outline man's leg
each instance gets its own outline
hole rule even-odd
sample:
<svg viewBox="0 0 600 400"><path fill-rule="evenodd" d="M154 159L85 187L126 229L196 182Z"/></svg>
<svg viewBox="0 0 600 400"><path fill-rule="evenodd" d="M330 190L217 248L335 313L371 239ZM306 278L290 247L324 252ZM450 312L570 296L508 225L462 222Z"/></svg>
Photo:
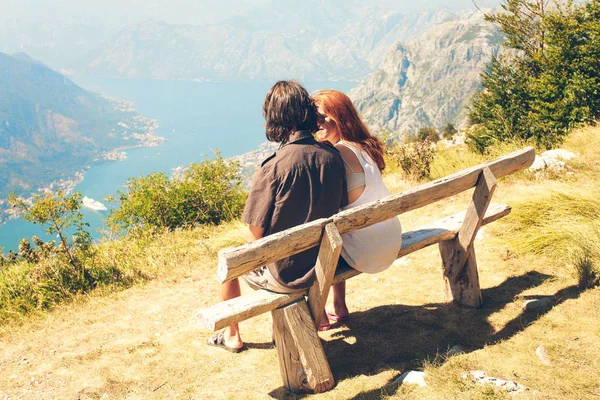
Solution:
<svg viewBox="0 0 600 400"><path fill-rule="evenodd" d="M229 347L234 348L241 348L243 345L240 335L239 331L239 327L237 323L231 325L224 330L224 344ZM241 291L239 281L237 278L226 282L222 284L220 294L223 301L229 300L241 296Z"/></svg>

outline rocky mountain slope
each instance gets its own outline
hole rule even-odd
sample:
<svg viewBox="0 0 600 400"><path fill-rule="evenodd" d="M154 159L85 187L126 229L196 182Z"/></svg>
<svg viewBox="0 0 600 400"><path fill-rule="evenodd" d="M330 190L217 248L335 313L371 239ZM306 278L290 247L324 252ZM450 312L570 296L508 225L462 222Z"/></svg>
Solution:
<svg viewBox="0 0 600 400"><path fill-rule="evenodd" d="M397 137L415 134L420 127L431 126L441 129L448 121L462 128L466 123L465 106L474 92L480 88L480 73L484 71L491 56L499 51L503 37L497 26L485 21L481 12L475 12L458 19L438 24L423 34L405 44L397 42L392 50L387 53L378 68L363 82L350 92L350 96L374 131L387 130Z"/></svg>
<svg viewBox="0 0 600 400"><path fill-rule="evenodd" d="M361 80L380 63L383 56L397 40L410 40L434 25L459 18L454 14L447 11L413 13L409 14L368 10L358 2L339 5L340 1L327 1L311 0L286 2L284 6L272 1L257 17L249 18L239 16L218 24L205 26L177 25L151 21L136 23L121 30L104 45L99 53L73 69L97 75L132 78L237 81L269 81L286 78L317 81L330 80Z"/></svg>
<svg viewBox="0 0 600 400"><path fill-rule="evenodd" d="M104 152L126 144L131 146L152 139L148 132L152 131L155 122L139 116L127 103L116 103L84 90L65 77L24 54L9 55L0 52L0 169L0 200L13 190L24 195L58 180L66 180Z"/></svg>

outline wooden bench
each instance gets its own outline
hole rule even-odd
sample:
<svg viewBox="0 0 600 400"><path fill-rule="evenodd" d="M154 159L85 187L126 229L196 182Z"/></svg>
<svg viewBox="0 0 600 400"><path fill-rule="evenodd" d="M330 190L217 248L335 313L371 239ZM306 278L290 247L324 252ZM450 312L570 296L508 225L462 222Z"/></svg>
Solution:
<svg viewBox="0 0 600 400"><path fill-rule="evenodd" d="M279 294L261 290L198 311L198 321L204 329L214 331L267 312L272 312L280 370L284 384L291 392L322 392L333 388L334 380L316 330L331 286L361 273L351 269L335 271L342 246L342 235L386 220L476 187L466 211L402 234L402 246L398 258L439 242L446 293L449 300L465 306L480 307L482 302L473 243L479 227L508 215L510 206L490 203L498 178L523 170L532 164L535 156L533 148L526 148L490 162L476 166L371 203L341 212L329 218L316 220L220 253L218 261L218 282L226 282L262 266L316 246L320 246L316 267L316 278L312 287L304 293Z"/></svg>

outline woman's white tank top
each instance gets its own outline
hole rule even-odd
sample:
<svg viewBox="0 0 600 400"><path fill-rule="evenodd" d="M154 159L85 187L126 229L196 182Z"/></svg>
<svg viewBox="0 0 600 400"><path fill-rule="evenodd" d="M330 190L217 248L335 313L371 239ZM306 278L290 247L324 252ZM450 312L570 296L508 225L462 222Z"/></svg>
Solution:
<svg viewBox="0 0 600 400"><path fill-rule="evenodd" d="M387 269L396 259L401 248L402 232L400 221L397 216L383 222L349 233L342 235L343 245L341 254L351 267L359 271L367 273L376 273ZM353 143L344 141L340 143L352 150L358 159L364 171L365 177L365 187L363 193L353 202L342 208L344 210L359 206L385 197L390 194L383 181L381 173L376 163L366 152Z"/></svg>

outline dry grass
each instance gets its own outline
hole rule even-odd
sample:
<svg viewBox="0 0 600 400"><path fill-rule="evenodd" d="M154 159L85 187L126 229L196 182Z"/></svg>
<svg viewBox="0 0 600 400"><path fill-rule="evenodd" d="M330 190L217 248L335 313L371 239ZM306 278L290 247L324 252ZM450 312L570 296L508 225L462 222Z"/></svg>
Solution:
<svg viewBox="0 0 600 400"><path fill-rule="evenodd" d="M580 290L565 253L556 253L550 244L544 251L519 246L520 235L528 229L542 240L547 231L525 225L520 211L528 204L543 205L543 201L566 189L580 188L575 202L565 197L562 210L578 210L580 196L594 200L586 185L598 187L597 171L600 158L600 129L578 131L564 146L582 155L571 164L575 175L541 180L526 176L500 181L493 200L514 205L513 214L485 228L475 244L485 307L473 311L445 303L438 250L432 247L410 255L379 275L361 275L348 282L348 303L352 313L350 321L320 334L338 386L318 398L330 399L350 398L367 399L395 398L402 399L597 399L600 395L600 328L597 311L600 307L600 289ZM5 326L0 338L0 398L63 398L204 399L297 398L282 388L275 351L270 344L270 318L267 314L240 324L249 351L234 355L204 345L207 335L194 326L195 309L217 302L218 288L214 279L217 249L244 241L244 226L236 222L225 226L174 233L152 242L140 263L146 263L157 279L120 292L78 298L75 302L22 323ZM465 208L470 198L467 193L407 214L400 218L406 230ZM490 376L517 381L530 389L514 397L494 388L478 386L460 378L465 371L482 369ZM407 369L425 370L429 387L399 386L393 381ZM522 311L523 300L552 295L554 306L550 309ZM388 175L385 180L396 192L412 185ZM539 344L544 345L552 365L544 365L534 353ZM457 343L467 349L467 354L447 357L445 352ZM568 228L579 211L568 212L561 226ZM127 259L127 249L115 248L113 257ZM534 216L537 224L544 214ZM551 221L561 221L559 213Z"/></svg>

